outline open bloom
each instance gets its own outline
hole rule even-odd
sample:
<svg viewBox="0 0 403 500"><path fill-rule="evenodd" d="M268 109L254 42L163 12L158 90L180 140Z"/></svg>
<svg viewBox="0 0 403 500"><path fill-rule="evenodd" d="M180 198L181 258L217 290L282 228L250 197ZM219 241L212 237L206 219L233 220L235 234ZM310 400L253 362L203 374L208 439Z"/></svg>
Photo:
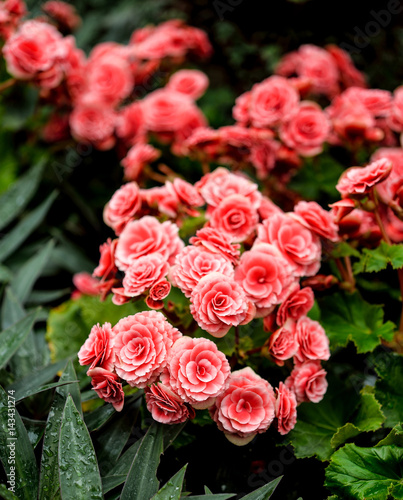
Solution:
<svg viewBox="0 0 403 500"><path fill-rule="evenodd" d="M181 335L179 331L169 324L162 313L155 311L146 311L121 319L113 328L115 336L114 342L115 366L116 373L134 387L143 388L156 380L166 366L167 356L173 344Z"/></svg>
<svg viewBox="0 0 403 500"><path fill-rule="evenodd" d="M387 158L382 158L364 167L353 167L345 171L340 178L335 188L344 196L352 195L361 196L366 194L377 184L382 182L390 175L392 168L392 164Z"/></svg>
<svg viewBox="0 0 403 500"><path fill-rule="evenodd" d="M169 388L161 383L157 383L145 388L145 395L147 407L151 413L154 420L164 424L176 424L181 423L195 416L195 412L191 406L185 404L182 399Z"/></svg>
<svg viewBox="0 0 403 500"><path fill-rule="evenodd" d="M172 348L168 357L167 367L162 376L162 382L167 385L185 401L199 408L210 406L213 402L215 397L222 392L225 387L227 379L230 373L230 366L224 354L219 350L214 342L204 338L197 338L193 339L185 336L176 341Z"/></svg>
<svg viewBox="0 0 403 500"><path fill-rule="evenodd" d="M326 371L321 366L320 361L306 361L303 363L295 366L290 376L286 379L285 384L288 388L294 392L298 403L310 401L316 403L322 400L327 390Z"/></svg>
<svg viewBox="0 0 403 500"><path fill-rule="evenodd" d="M116 191L109 202L105 206L103 215L105 223L109 226L114 229L115 233L119 235L127 223L139 210L141 206L141 201L139 188L136 182L129 182Z"/></svg>
<svg viewBox="0 0 403 500"><path fill-rule="evenodd" d="M232 372L229 378L227 389L217 397L214 405L210 410L210 415L217 424L220 430L224 431L227 438L235 444L240 445L246 444L252 440L255 435L266 431L274 419L275 413L276 400L272 386L265 380L256 374L250 367Z"/></svg>
<svg viewBox="0 0 403 500"><path fill-rule="evenodd" d="M90 365L90 369L97 367L100 367L110 371L113 367L114 362L113 339L114 335L110 323L104 323L102 327L98 324L93 326L88 338L83 345L78 353L80 365Z"/></svg>
<svg viewBox="0 0 403 500"><path fill-rule="evenodd" d="M214 272L202 278L191 294L191 302L190 311L201 328L207 331L212 335L216 337L222 337L229 331L231 327L241 324L247 319L250 306L246 297L245 293L240 285L232 279L220 273Z"/></svg>
<svg viewBox="0 0 403 500"><path fill-rule="evenodd" d="M280 382L279 387L276 391L277 396L276 405L276 416L278 423L278 430L281 435L285 435L293 429L296 423L297 417L297 402L294 393L285 386L283 382Z"/></svg>
<svg viewBox="0 0 403 500"><path fill-rule="evenodd" d="M106 402L112 404L116 411L121 411L124 404L124 393L118 376L114 373L100 367L96 367L88 370L87 375L92 378L91 383L98 396Z"/></svg>

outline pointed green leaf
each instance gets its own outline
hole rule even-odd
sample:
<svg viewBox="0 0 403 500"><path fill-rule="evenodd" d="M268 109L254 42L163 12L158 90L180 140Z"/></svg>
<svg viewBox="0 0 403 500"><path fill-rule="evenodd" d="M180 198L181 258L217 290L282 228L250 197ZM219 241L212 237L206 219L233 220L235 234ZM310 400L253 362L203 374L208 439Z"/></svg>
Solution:
<svg viewBox="0 0 403 500"><path fill-rule="evenodd" d="M10 370L16 379L22 378L33 372L37 368L39 360L33 331L31 330L28 334L25 340L10 360ZM7 328L26 316L26 312L18 299L9 286L6 289L2 306L2 325L3 329Z"/></svg>
<svg viewBox="0 0 403 500"><path fill-rule="evenodd" d="M254 491L243 497L242 496L243 500L269 500L283 476L281 476L267 484Z"/></svg>
<svg viewBox="0 0 403 500"><path fill-rule="evenodd" d="M363 300L359 294L337 293L325 298L319 302L321 313L321 323L325 330L330 340L332 346L346 346L349 341L353 341L357 348L358 353L368 352L374 350L377 345L379 345L382 339L389 341L393 340L395 325L389 321L385 323L383 317L384 315L382 307L378 305L372 305Z"/></svg>
<svg viewBox="0 0 403 500"><path fill-rule="evenodd" d="M3 484L0 484L0 498L4 499L5 500L19 500L18 497Z"/></svg>
<svg viewBox="0 0 403 500"><path fill-rule="evenodd" d="M62 498L71 498L75 500L88 500L103 499L102 485L95 453L89 433L75 406L71 395L68 395L64 409L60 431L59 452L59 463L60 485L61 494Z"/></svg>
<svg viewBox="0 0 403 500"><path fill-rule="evenodd" d="M11 186L4 194L0 196L0 230L7 226L13 219L19 215L28 203L36 191L44 168L44 162L42 161L32 168Z"/></svg>
<svg viewBox="0 0 403 500"><path fill-rule="evenodd" d="M403 499L403 481L402 476L403 448L393 445L369 448L361 448L353 444L348 444L333 454L330 465L326 468L326 479L325 484L331 492L339 495L343 498L352 498L360 500L370 499L375 500L386 500L391 497L399 500Z"/></svg>
<svg viewBox="0 0 403 500"><path fill-rule="evenodd" d="M11 285L12 289L19 300L24 303L28 297L36 281L39 277L44 267L49 260L55 242L51 239L46 246L38 251L36 255L35 255L24 264L21 267L15 277Z"/></svg>
<svg viewBox="0 0 403 500"><path fill-rule="evenodd" d="M230 494L212 494L198 495L194 495L183 497L190 500L227 500L232 498L236 496L236 494L228 493Z"/></svg>
<svg viewBox="0 0 403 500"><path fill-rule="evenodd" d="M12 278L13 276L11 271L6 267L2 265L0 265L0 283L5 283L9 282Z"/></svg>
<svg viewBox="0 0 403 500"><path fill-rule="evenodd" d="M375 365L375 369L381 379L376 382L375 389L375 396L382 406L382 410L386 418L385 427L393 427L402 421L403 409L403 356L389 352L387 356L378 357Z"/></svg>
<svg viewBox="0 0 403 500"><path fill-rule="evenodd" d="M45 421L35 420L24 417L22 417L23 423L27 431L28 436L31 443L34 448L37 446L43 435L45 429L46 423Z"/></svg>
<svg viewBox="0 0 403 500"><path fill-rule="evenodd" d="M0 262L2 262L14 252L39 225L41 223L57 196L57 192L55 190L45 201L29 214L26 216L17 224L15 228L10 231L0 242Z"/></svg>
<svg viewBox="0 0 403 500"><path fill-rule="evenodd" d="M187 464L179 470L173 477L169 479L165 485L152 497L152 500L164 500L168 499L173 500L179 500L181 495L182 487L187 466Z"/></svg>
<svg viewBox="0 0 403 500"><path fill-rule="evenodd" d="M103 426L107 422L109 421L116 412L115 408L110 404L105 404L91 412L84 415L85 422L89 431L91 432L96 430Z"/></svg>
<svg viewBox="0 0 403 500"><path fill-rule="evenodd" d="M0 368L3 368L7 363L29 334L34 324L38 311L38 310L32 312L19 321L3 331L0 335Z"/></svg>
<svg viewBox="0 0 403 500"><path fill-rule="evenodd" d="M48 415L43 443L40 472L39 500L51 500L60 488L59 483L59 474L58 451L60 430L62 418L67 397L72 391L73 395L73 400L77 406L81 409L80 400L79 389L77 388L78 384L74 383L57 387L55 393L51 408ZM58 382L63 382L75 376L75 372L70 360L67 364Z"/></svg>
<svg viewBox="0 0 403 500"><path fill-rule="evenodd" d="M34 389L28 390L30 391L25 391L19 394L17 400L19 402L28 397L30 397L39 393L43 392L59 387L63 386L67 384L71 384L78 383L78 380L66 380L66 381L47 384Z"/></svg>
<svg viewBox="0 0 403 500"><path fill-rule="evenodd" d="M5 392L0 386L0 457L7 476L11 472L15 472L15 492L20 500L32 500L32 492L37 490L38 486L38 471L34 451L21 418L14 406L15 402L12 394ZM15 454L15 463L10 463L11 449ZM14 420L11 425L10 414Z"/></svg>
<svg viewBox="0 0 403 500"><path fill-rule="evenodd" d="M143 500L147 498L151 498L158 490L159 482L156 476L156 472L159 464L161 454L163 450L163 427L161 424L153 423L142 440L137 452L132 463L131 467L120 498L122 500Z"/></svg>

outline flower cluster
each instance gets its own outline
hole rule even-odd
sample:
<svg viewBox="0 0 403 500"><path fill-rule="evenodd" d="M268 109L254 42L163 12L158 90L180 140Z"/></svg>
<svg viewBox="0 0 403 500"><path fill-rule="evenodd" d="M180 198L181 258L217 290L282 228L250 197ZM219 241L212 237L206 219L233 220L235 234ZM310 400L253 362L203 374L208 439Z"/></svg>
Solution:
<svg viewBox="0 0 403 500"><path fill-rule="evenodd" d="M314 293L311 287L301 287L300 278L314 277L320 268L323 241L338 241L338 228L331 214L314 202L299 202L293 212L285 213L259 191L258 186L244 175L234 174L222 167L204 175L195 185L177 177L160 187L141 189L134 180L125 184L111 197L104 210L104 220L114 230L117 237L100 246L100 263L91 277L80 277L83 289L98 292L103 300L111 292L114 304L142 300L152 310L122 319L113 328L95 326L79 354L81 364L94 364L95 355L99 361L97 367L105 369L103 358L113 361L108 380L122 380L133 386L145 389L147 405L156 420L166 423L176 423L192 416L195 409L209 408L211 417L231 441L237 444L246 444L258 433L265 432L276 417L280 434L285 434L295 426L297 404L308 401L319 402L327 391L326 373L320 363L330 357L328 338L319 323L306 317L314 302ZM268 337L260 351L276 365L292 368L288 377L276 390L249 367L232 372L225 356L208 336L219 339L257 318L263 318ZM179 289L191 322L184 327L175 305L168 299L172 287ZM180 228L195 216L201 222L186 244L179 235ZM92 353L107 329L112 353L101 355ZM167 324L163 313L184 331L185 335ZM106 401L111 398L109 391L104 398L98 384L95 389ZM121 405L123 396L119 386L117 407ZM156 321L160 326L149 334Z"/></svg>

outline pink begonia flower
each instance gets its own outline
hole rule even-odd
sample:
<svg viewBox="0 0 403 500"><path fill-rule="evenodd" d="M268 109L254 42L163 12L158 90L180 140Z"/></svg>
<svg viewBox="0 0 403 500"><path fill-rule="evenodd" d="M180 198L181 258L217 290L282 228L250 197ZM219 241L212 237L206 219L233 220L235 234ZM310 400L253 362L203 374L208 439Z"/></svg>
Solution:
<svg viewBox="0 0 403 500"><path fill-rule="evenodd" d="M174 223L167 221L160 223L155 217L149 216L145 216L140 219L128 222L120 235L115 252L116 263L119 269L125 271L133 261L141 257L155 252L161 254L168 262L173 261L176 255L180 252L184 245L183 241L178 237L178 227Z"/></svg>
<svg viewBox="0 0 403 500"><path fill-rule="evenodd" d="M236 175L223 168L219 168L210 174L205 175L196 185L199 189L202 196L208 205L213 208L217 208L224 199L235 194L244 196L249 200L253 208L258 209L261 202L262 196L258 189L258 186L247 178L239 175Z"/></svg>
<svg viewBox="0 0 403 500"><path fill-rule="evenodd" d="M284 365L284 361L292 358L298 352L298 342L295 333L295 324L293 321L289 321L284 325L282 326L271 335L269 341L268 350L273 360L277 365L282 366Z"/></svg>
<svg viewBox="0 0 403 500"><path fill-rule="evenodd" d="M285 435L289 433L294 427L296 423L297 419L297 402L294 393L285 386L283 382L280 382L279 387L280 388L276 388L276 393L277 397L276 402L276 416L278 423L278 430L281 435Z"/></svg>
<svg viewBox="0 0 403 500"><path fill-rule="evenodd" d="M311 402L316 403L320 402L326 393L328 384L326 378L326 371L321 366L320 361L306 361L301 364L296 365L288 378L286 379L285 384L289 390L293 391L296 397L298 403L311 401Z"/></svg>
<svg viewBox="0 0 403 500"><path fill-rule="evenodd" d="M219 230L211 227L206 227L197 231L196 236L190 237L189 242L193 245L198 247L200 246L212 253L221 255L228 260L234 265L238 263L240 254L240 244L231 244L231 239L229 235L221 233Z"/></svg>
<svg viewBox="0 0 403 500"><path fill-rule="evenodd" d="M363 196L367 194L373 187L386 179L390 174L392 170L392 164L387 158L382 158L364 167L351 167L342 174L336 186L336 188L342 195Z"/></svg>
<svg viewBox="0 0 403 500"><path fill-rule="evenodd" d="M291 287L287 296L281 304L277 312L276 321L279 326L284 325L289 318L296 322L301 317L307 314L314 305L314 293L310 287L305 287L301 289L297 283Z"/></svg>
<svg viewBox="0 0 403 500"><path fill-rule="evenodd" d="M219 429L223 431L228 439L233 443L237 445L244 445L251 441L257 433L263 433L268 429L274 418L275 412L276 400L272 386L265 380L260 377L249 367L232 372L228 380L228 387L217 397L213 407L209 410L212 418L217 424Z"/></svg>
<svg viewBox="0 0 403 500"><path fill-rule="evenodd" d="M206 74L198 70L188 70L180 70L174 73L170 78L165 88L167 88L177 92L182 93L194 100L196 100L204 94L209 84L209 80Z"/></svg>
<svg viewBox="0 0 403 500"><path fill-rule="evenodd" d="M77 141L88 142L92 144L99 150L107 150L112 148L115 144L115 140L114 133L116 117L115 112L108 107L92 104L82 104L76 106L71 113L69 121L72 135Z"/></svg>
<svg viewBox="0 0 403 500"><path fill-rule="evenodd" d="M192 292L197 284L203 277L208 275L212 272L218 272L233 279L234 273L234 269L230 261L220 254L207 251L201 246L186 246L176 257L175 264L170 270L169 277L174 285L180 288L186 297L190 298Z"/></svg>
<svg viewBox="0 0 403 500"><path fill-rule="evenodd" d="M241 286L231 278L220 273L213 272L202 278L192 292L190 310L194 318L201 328L205 330L215 337L219 338L225 336L232 326L236 326L243 323L247 319L250 306L247 298Z"/></svg>
<svg viewBox="0 0 403 500"><path fill-rule="evenodd" d="M109 237L108 240L99 247L100 254L100 258L98 266L93 270L93 276L101 278L105 280L109 279L112 275L113 277L118 270L115 264L115 256L114 256L117 243L118 239L112 240Z"/></svg>
<svg viewBox="0 0 403 500"><path fill-rule="evenodd" d="M280 127L279 132L281 140L289 147L293 149L302 156L307 157L315 156L322 152L324 144L328 137L330 130L330 121L320 107L316 103L305 101L300 104L298 109L286 120L283 121Z"/></svg>
<svg viewBox="0 0 403 500"><path fill-rule="evenodd" d="M254 231L258 222L258 216L257 211L248 199L241 195L235 194L227 197L212 211L209 223L212 227L220 231L228 234L233 242L242 242Z"/></svg>
<svg viewBox="0 0 403 500"><path fill-rule="evenodd" d="M156 283L152 286L146 299L146 303L149 308L157 310L163 308L164 304L163 299L169 295L171 288L171 283L165 279Z"/></svg>
<svg viewBox="0 0 403 500"><path fill-rule="evenodd" d="M266 243L262 243L254 246L250 251L244 252L241 257L240 262L235 271L235 280L241 285L247 297L256 305L258 312L260 308L268 308L274 305L281 303L287 295L289 287L295 280L292 272L292 268L279 250L275 247Z"/></svg>
<svg viewBox="0 0 403 500"><path fill-rule="evenodd" d="M169 324L162 313L155 311L145 311L122 319L113 327L114 339L115 365L116 373L134 387L143 388L154 382L165 368L168 354L173 344L181 335L179 331Z"/></svg>
<svg viewBox="0 0 403 500"><path fill-rule="evenodd" d="M295 206L291 215L303 225L318 235L331 241L335 242L339 240L338 232L338 228L334 220L332 213L325 210L317 203L313 201L309 202L303 201L299 201Z"/></svg>
<svg viewBox="0 0 403 500"><path fill-rule="evenodd" d="M403 86L399 86L394 92L391 107L391 111L390 115L387 120L389 127L396 132L403 132Z"/></svg>
<svg viewBox="0 0 403 500"><path fill-rule="evenodd" d="M123 166L125 179L134 181L138 179L143 171L145 166L159 158L161 152L149 144L145 144L140 142L132 146L129 150L125 158L122 159L121 164Z"/></svg>
<svg viewBox="0 0 403 500"><path fill-rule="evenodd" d="M204 338L192 338L184 336L175 342L169 354L166 368L161 376L161 381L168 386L186 402L198 408L205 408L209 406L213 403L215 397L222 392L226 385L226 382L230 373L230 366L224 354L219 350L214 342Z"/></svg>
<svg viewBox="0 0 403 500"><path fill-rule="evenodd" d="M78 356L80 365L90 365L90 369L97 367L103 368L106 370L112 370L113 368L115 357L113 349L113 343L114 333L112 330L111 324L106 322L101 326L98 324L93 326L88 338L78 352Z"/></svg>
<svg viewBox="0 0 403 500"><path fill-rule="evenodd" d="M123 279L123 286L125 295L131 297L135 297L142 294L167 275L169 269L169 265L161 254L157 253L150 253L152 254L145 255L137 259L133 260L126 270L125 276Z"/></svg>
<svg viewBox="0 0 403 500"><path fill-rule="evenodd" d="M301 224L293 219L289 214L274 214L273 216L263 221L258 227L258 237L255 241L254 245L262 242L272 244L277 247L293 267L294 276L311 276L317 273L320 267L321 253L321 246L319 237Z"/></svg>
<svg viewBox="0 0 403 500"><path fill-rule="evenodd" d="M91 382L97 395L106 402L112 404L116 411L120 412L123 408L124 402L124 394L121 383L118 376L112 372L100 367L96 367L88 370L87 375L92 378Z"/></svg>
<svg viewBox="0 0 403 500"><path fill-rule="evenodd" d="M288 80L279 76L272 76L260 83L254 85L250 92L249 115L253 126L262 128L275 126L288 117L296 110L299 101L299 97L298 93Z"/></svg>
<svg viewBox="0 0 403 500"><path fill-rule="evenodd" d="M110 201L105 206L103 214L103 217L105 224L112 228L118 236L122 232L125 226L141 208L141 200L139 187L136 182L130 182L125 184L115 192Z"/></svg>
<svg viewBox="0 0 403 500"><path fill-rule="evenodd" d="M376 186L377 192L384 203L389 204L393 201L397 202L399 206L403 206L400 202L398 194L403 185L403 148L379 148L372 156L370 161L377 161L383 158L391 162L392 164L392 169L390 175L383 181Z"/></svg>
<svg viewBox="0 0 403 500"><path fill-rule="evenodd" d="M73 283L79 292L85 295L90 295L95 296L100 294L98 284L99 286L99 281L86 272L83 272L74 274L73 279Z"/></svg>
<svg viewBox="0 0 403 500"><path fill-rule="evenodd" d="M301 363L307 360L328 360L330 356L329 345L329 340L322 326L316 321L304 316L297 321L295 332L295 336L299 346L298 350L295 355L296 359Z"/></svg>
<svg viewBox="0 0 403 500"><path fill-rule="evenodd" d="M41 9L55 21L63 27L67 28L69 31L73 31L81 25L81 19L78 15L73 5L67 3L63 1L57 0L49 0L42 5Z"/></svg>
<svg viewBox="0 0 403 500"><path fill-rule="evenodd" d="M157 383L145 388L145 395L147 407L151 414L154 420L164 424L178 424L184 422L188 419L194 418L195 412L191 406L185 404L182 399L169 388L161 383Z"/></svg>

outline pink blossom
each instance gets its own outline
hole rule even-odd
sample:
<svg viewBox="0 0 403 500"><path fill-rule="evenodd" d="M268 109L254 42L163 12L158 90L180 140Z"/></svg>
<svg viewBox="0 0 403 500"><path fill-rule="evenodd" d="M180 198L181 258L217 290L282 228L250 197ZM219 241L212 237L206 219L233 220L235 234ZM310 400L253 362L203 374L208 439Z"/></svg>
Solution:
<svg viewBox="0 0 403 500"><path fill-rule="evenodd" d="M300 362L307 360L326 360L330 358L329 344L329 340L322 326L316 321L304 316L297 321L295 333L296 339L299 345L296 355L296 359Z"/></svg>
<svg viewBox="0 0 403 500"><path fill-rule="evenodd" d="M353 86L358 87L366 87L366 78L364 74L357 70L351 58L348 53L339 47L335 45L330 44L325 47L332 57L337 66L339 73L339 77L344 87L349 87Z"/></svg>
<svg viewBox="0 0 403 500"><path fill-rule="evenodd" d="M86 295L92 295L94 296L99 295L99 291L98 287L99 281L86 272L83 272L74 274L73 278L73 282L78 291Z"/></svg>
<svg viewBox="0 0 403 500"><path fill-rule="evenodd" d="M174 224L168 221L161 223L155 218L151 216L145 216L138 220L130 221L123 230L119 238L115 253L117 266L124 272L134 260L154 252L160 253L167 261L173 260L176 255L182 249L184 245L178 234L178 227Z"/></svg>
<svg viewBox="0 0 403 500"><path fill-rule="evenodd" d="M41 6L42 10L61 26L61 28L66 28L70 31L73 31L81 25L81 19L78 15L73 5L67 3L59 0L49 0Z"/></svg>
<svg viewBox="0 0 403 500"><path fill-rule="evenodd" d="M186 95L192 99L196 100L204 94L209 84L208 78L206 74L197 70L179 70L172 75L167 83L166 88Z"/></svg>
<svg viewBox="0 0 403 500"><path fill-rule="evenodd" d="M268 346L268 350L273 360L277 365L282 366L284 365L284 361L293 357L298 352L298 342L295 335L295 322L289 321L273 333L270 337Z"/></svg>
<svg viewBox="0 0 403 500"><path fill-rule="evenodd" d="M169 295L171 288L171 284L165 279L160 281L159 281L153 285L150 289L149 294L146 300L147 305L152 309L162 309L164 306L163 300Z"/></svg>
<svg viewBox="0 0 403 500"><path fill-rule="evenodd" d="M297 402L294 393L289 390L281 381L279 386L276 390L277 399L276 400L276 417L278 421L278 430L281 435L285 435L293 429L296 423L297 419Z"/></svg>
<svg viewBox="0 0 403 500"><path fill-rule="evenodd" d="M311 402L316 403L320 402L326 393L328 384L326 378L326 371L321 366L320 361L306 361L303 363L295 366L290 376L286 379L285 384L288 389L294 392L298 403L311 401Z"/></svg>
<svg viewBox="0 0 403 500"><path fill-rule="evenodd" d="M251 441L256 434L265 432L273 421L275 414L276 401L273 389L269 383L254 373L252 369L248 367L243 369L232 372L228 380L228 387L217 397L214 405L210 410L210 415L217 424L219 429L223 431L228 439L235 444L240 445L244 445Z"/></svg>
<svg viewBox="0 0 403 500"><path fill-rule="evenodd" d="M258 216L257 211L246 196L235 194L227 197L211 212L210 226L228 234L233 242L243 242L254 230L258 222Z"/></svg>
<svg viewBox="0 0 403 500"><path fill-rule="evenodd" d="M92 378L91 382L97 395L108 403L112 404L116 411L120 412L123 408L124 402L124 394L121 383L119 381L119 377L114 373L100 367L96 367L88 370L87 375Z"/></svg>
<svg viewBox="0 0 403 500"><path fill-rule="evenodd" d="M114 131L115 127L116 115L110 108L93 104L84 104L76 106L70 116L70 126L73 137L78 141L89 142L95 146L98 150L107 150L112 148L115 143Z"/></svg>
<svg viewBox="0 0 403 500"><path fill-rule="evenodd" d="M199 207L204 205L204 201L196 188L191 184L184 180L179 178L175 178L171 185L175 193L181 202L182 203L190 207Z"/></svg>
<svg viewBox="0 0 403 500"><path fill-rule="evenodd" d="M215 397L222 392L226 385L227 379L230 373L230 366L224 354L219 350L214 342L204 338L192 338L184 336L175 342L168 357L167 367L162 377L162 382L167 385L186 402L194 405L199 408L205 408L211 405Z"/></svg>
<svg viewBox="0 0 403 500"><path fill-rule="evenodd" d="M297 221L287 214L275 214L270 218L264 220L258 227L258 237L255 243L270 243L277 247L293 267L295 276L310 276L316 274L320 267L321 251L321 246L319 238Z"/></svg>
<svg viewBox="0 0 403 500"><path fill-rule="evenodd" d="M107 370L112 370L114 362L113 340L114 336L110 323L104 323L101 328L99 324L93 326L88 338L78 352L78 356L80 365L90 365L90 369L97 367L103 368Z"/></svg>
<svg viewBox="0 0 403 500"><path fill-rule="evenodd" d="M139 141L144 138L145 133L143 107L141 101L136 101L118 110L116 122L116 135L123 140L129 145L133 146Z"/></svg>
<svg viewBox="0 0 403 500"><path fill-rule="evenodd" d="M393 200L398 201L399 198L398 193L403 185L403 148L379 148L372 156L370 161L377 161L383 158L391 162L392 164L392 169L390 175L383 181L376 186L377 192L385 203L389 204ZM398 202L401 207L402 205Z"/></svg>
<svg viewBox="0 0 403 500"><path fill-rule="evenodd" d="M126 296L135 297L143 293L165 277L168 272L169 266L165 259L158 253L151 253L133 260L127 269L123 281L124 292Z"/></svg>
<svg viewBox="0 0 403 500"><path fill-rule="evenodd" d="M231 262L232 264L236 264L239 261L240 251L239 252L240 244L231 244L231 239L229 235L221 233L219 230L211 227L206 227L197 231L195 236L190 238L189 242L193 245L202 247L212 253L221 255Z"/></svg>
<svg viewBox="0 0 403 500"><path fill-rule="evenodd" d="M392 163L385 158L381 158L381 159L371 163L365 167L352 167L344 172L341 176L335 188L343 195L351 195L362 196L369 192L375 185L385 180L390 175L392 168Z"/></svg>
<svg viewBox="0 0 403 500"><path fill-rule="evenodd" d="M403 86L399 86L394 92L391 107L391 112L388 118L388 123L392 130L399 132L403 132Z"/></svg>
<svg viewBox="0 0 403 500"><path fill-rule="evenodd" d="M116 191L109 202L105 206L103 215L104 221L107 225L114 229L115 233L118 235L122 232L126 224L131 220L141 207L141 201L139 188L136 182L129 182Z"/></svg>
<svg viewBox="0 0 403 500"><path fill-rule="evenodd" d="M306 315L314 305L314 295L312 289L309 287L300 288L298 284L295 284L289 291L289 293L280 306L277 313L276 320L277 324L280 326L284 325L289 318L296 322L301 316Z"/></svg>
<svg viewBox="0 0 403 500"><path fill-rule="evenodd" d="M145 311L122 319L113 327L114 339L115 369L118 375L132 386L142 388L154 382L165 368L168 354L174 342L181 336L180 332L169 324L162 313L155 311Z"/></svg>
<svg viewBox="0 0 403 500"><path fill-rule="evenodd" d="M299 99L298 93L290 83L284 78L277 76L272 76L260 83L253 86L250 95L249 113L253 126L262 128L276 125L293 113L297 107Z"/></svg>
<svg viewBox="0 0 403 500"><path fill-rule="evenodd" d="M115 258L114 256L117 243L118 240L116 239L112 241L109 237L108 240L99 247L100 254L100 258L99 265L95 268L93 272L93 276L102 278L104 280L108 279L117 272L117 268L115 264Z"/></svg>
<svg viewBox="0 0 403 500"><path fill-rule="evenodd" d="M213 272L218 272L233 279L234 273L234 269L230 261L218 253L214 253L204 250L202 246L186 246L176 257L175 264L170 271L170 277L175 286L179 287L186 297L190 297L194 289L198 283L203 277L208 275Z"/></svg>
<svg viewBox="0 0 403 500"><path fill-rule="evenodd" d="M331 97L335 95L339 91L338 82L339 72L334 60L327 51L319 47L309 44L301 46L298 50L299 60L297 75L310 79L312 91L316 93L322 93Z"/></svg>
<svg viewBox="0 0 403 500"><path fill-rule="evenodd" d="M213 272L202 278L194 289L191 295L191 303L190 310L193 316L201 328L205 330L215 337L223 337L229 331L231 327L241 324L246 320L249 306L245 293L240 285L230 278L220 273Z"/></svg>
<svg viewBox="0 0 403 500"><path fill-rule="evenodd" d="M145 166L159 158L161 152L149 144L139 143L131 147L127 154L125 158L122 159L121 164L124 168L124 175L127 180L137 180L140 176Z"/></svg>
<svg viewBox="0 0 403 500"><path fill-rule="evenodd" d="M179 396L177 395L170 389L161 383L157 383L145 388L145 395L147 407L155 421L165 424L178 424L184 422L189 418L194 418L195 412L191 406L185 404Z"/></svg>
<svg viewBox="0 0 403 500"><path fill-rule="evenodd" d="M333 242L338 241L338 229L335 223L331 212L325 210L317 203L313 201L311 202L299 201L294 208L294 214L296 215L296 219L303 225L318 235Z"/></svg>
<svg viewBox="0 0 403 500"><path fill-rule="evenodd" d="M258 310L261 308L266 308L281 303L288 293L288 288L295 280L292 274L292 268L275 246L264 243L255 246L249 251L243 252L240 262L235 271L235 280L241 285L245 292L247 297L254 303Z"/></svg>
<svg viewBox="0 0 403 500"><path fill-rule="evenodd" d="M316 103L305 101L299 105L299 107L287 120L283 121L279 130L280 137L287 146L293 149L302 156L309 157L314 156L322 152L323 145L327 138L330 131L330 123L328 119L321 109Z"/></svg>

